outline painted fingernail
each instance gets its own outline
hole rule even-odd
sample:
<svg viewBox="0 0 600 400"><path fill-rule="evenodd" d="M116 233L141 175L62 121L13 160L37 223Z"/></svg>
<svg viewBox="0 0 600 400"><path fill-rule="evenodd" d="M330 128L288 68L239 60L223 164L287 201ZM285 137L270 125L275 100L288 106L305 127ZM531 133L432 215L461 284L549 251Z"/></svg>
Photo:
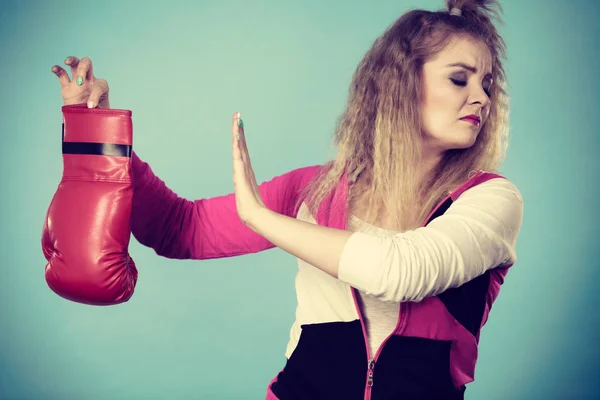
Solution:
<svg viewBox="0 0 600 400"><path fill-rule="evenodd" d="M81 86L83 83L83 78L82 76L78 76L76 82L78 86Z"/></svg>
<svg viewBox="0 0 600 400"><path fill-rule="evenodd" d="M72 60L72 58L71 57L67 57L65 60L65 64L67 62L71 62Z"/></svg>
<svg viewBox="0 0 600 400"><path fill-rule="evenodd" d="M244 128L244 126L242 118L240 117L238 120L238 126L242 128Z"/></svg>

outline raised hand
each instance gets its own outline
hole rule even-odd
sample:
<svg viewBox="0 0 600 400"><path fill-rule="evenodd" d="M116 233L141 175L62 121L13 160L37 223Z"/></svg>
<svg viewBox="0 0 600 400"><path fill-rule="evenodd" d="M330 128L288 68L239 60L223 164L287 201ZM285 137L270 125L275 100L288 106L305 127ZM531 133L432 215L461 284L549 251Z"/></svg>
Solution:
<svg viewBox="0 0 600 400"><path fill-rule="evenodd" d="M242 222L253 230L254 219L260 214L261 210L266 208L263 202L250 161L244 130L244 128L240 113L234 113L232 120L232 146L233 176L236 204L238 215Z"/></svg>
<svg viewBox="0 0 600 400"><path fill-rule="evenodd" d="M109 89L107 81L94 76L91 58L85 57L80 60L76 57L69 55L64 62L71 70L72 80L64 68L58 65L54 65L51 70L59 79L61 86L61 95L65 105L87 103L89 108L109 108Z"/></svg>

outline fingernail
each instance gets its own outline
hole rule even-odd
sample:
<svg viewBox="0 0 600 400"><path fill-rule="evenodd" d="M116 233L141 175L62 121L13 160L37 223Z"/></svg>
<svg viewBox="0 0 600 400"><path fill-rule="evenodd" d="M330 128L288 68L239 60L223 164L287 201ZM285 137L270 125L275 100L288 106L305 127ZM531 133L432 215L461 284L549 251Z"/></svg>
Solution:
<svg viewBox="0 0 600 400"><path fill-rule="evenodd" d="M72 60L72 58L71 57L67 57L65 60L65 64L67 62L71 62Z"/></svg>
<svg viewBox="0 0 600 400"><path fill-rule="evenodd" d="M238 132L237 137L238 142L240 139L240 135Z"/></svg>
<svg viewBox="0 0 600 400"><path fill-rule="evenodd" d="M87 104L87 107L90 108L94 108L94 104L93 101L89 101Z"/></svg>
<svg viewBox="0 0 600 400"><path fill-rule="evenodd" d="M83 78L82 76L78 76L76 82L78 86L81 86L83 83Z"/></svg>
<svg viewBox="0 0 600 400"><path fill-rule="evenodd" d="M244 126L242 118L240 117L238 120L238 126L242 128L244 128Z"/></svg>

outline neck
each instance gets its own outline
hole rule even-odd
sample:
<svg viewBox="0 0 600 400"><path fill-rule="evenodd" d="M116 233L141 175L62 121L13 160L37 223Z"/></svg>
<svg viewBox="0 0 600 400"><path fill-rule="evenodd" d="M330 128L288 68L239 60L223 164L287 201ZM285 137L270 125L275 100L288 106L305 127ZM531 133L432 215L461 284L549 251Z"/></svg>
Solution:
<svg viewBox="0 0 600 400"><path fill-rule="evenodd" d="M442 155L438 155L437 157L433 157L425 159L422 161L420 166L417 171L417 184L419 184L428 178L435 168L442 160ZM371 185L373 180L372 172L370 169L362 172L356 181L355 184L357 188L365 188Z"/></svg>
<svg viewBox="0 0 600 400"><path fill-rule="evenodd" d="M426 179L428 175L432 173L435 168L442 160L444 154L438 153L432 153L428 154L424 153L420 166L417 173L417 177L419 182L421 182Z"/></svg>

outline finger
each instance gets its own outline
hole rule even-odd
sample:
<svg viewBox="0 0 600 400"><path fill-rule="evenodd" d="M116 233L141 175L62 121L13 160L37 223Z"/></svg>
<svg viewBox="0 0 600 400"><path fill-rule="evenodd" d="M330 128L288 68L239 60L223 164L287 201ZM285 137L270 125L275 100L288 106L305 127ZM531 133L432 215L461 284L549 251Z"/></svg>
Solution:
<svg viewBox="0 0 600 400"><path fill-rule="evenodd" d="M79 62L77 68L76 74L73 79L74 79L79 87L85 82L90 80L93 84L93 71L92 62L89 57L83 57Z"/></svg>
<svg viewBox="0 0 600 400"><path fill-rule="evenodd" d="M238 118L236 118L237 122L235 124L239 137L238 145L240 156L239 167L243 172L245 181L249 184L254 196L262 203L260 192L257 187L255 174L252 167L248 149L244 123L240 113L237 113ZM237 142L237 134L235 139Z"/></svg>
<svg viewBox="0 0 600 400"><path fill-rule="evenodd" d="M75 79L77 71L77 67L79 63L79 59L77 57L73 56L69 56L65 59L64 63L69 66L71 67L71 76Z"/></svg>
<svg viewBox="0 0 600 400"><path fill-rule="evenodd" d="M241 115L238 111L237 115L236 124L238 134L236 138L237 139L239 144L240 156L245 165L246 163L247 165L247 150L245 146L245 137L244 132L243 121Z"/></svg>
<svg viewBox="0 0 600 400"><path fill-rule="evenodd" d="M237 162L241 162L242 161L240 141L241 137L239 136L240 132L238 124L239 117L240 113L234 113L232 120L232 156L234 164L234 171L237 166Z"/></svg>
<svg viewBox="0 0 600 400"><path fill-rule="evenodd" d="M70 81L70 79L68 73L61 67L57 65L56 65L51 68L52 72L57 76L62 87L69 85Z"/></svg>
<svg viewBox="0 0 600 400"><path fill-rule="evenodd" d="M95 80L87 103L88 108L95 108L99 104L101 99L107 94L108 90L108 85L105 79L99 79Z"/></svg>

